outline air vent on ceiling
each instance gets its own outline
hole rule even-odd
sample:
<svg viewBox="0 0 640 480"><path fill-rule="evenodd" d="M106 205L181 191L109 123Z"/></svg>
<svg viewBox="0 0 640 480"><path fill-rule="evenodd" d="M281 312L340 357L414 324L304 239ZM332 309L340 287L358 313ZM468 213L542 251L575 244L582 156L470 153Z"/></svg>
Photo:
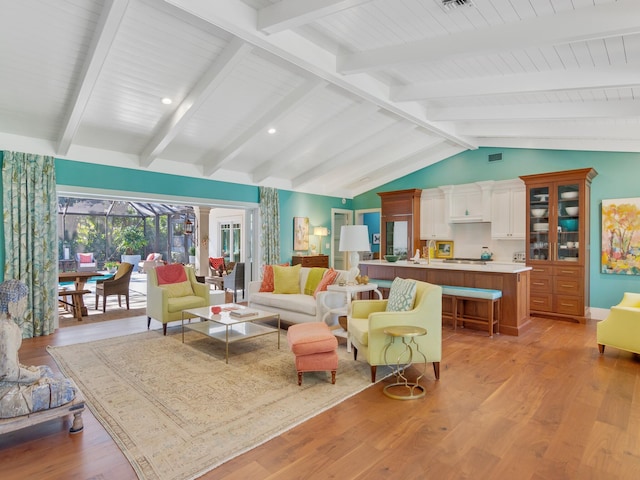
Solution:
<svg viewBox="0 0 640 480"><path fill-rule="evenodd" d="M440 0L442 7L446 10L452 10L458 7L463 6L467 6L472 7L474 6L473 1L474 0Z"/></svg>
<svg viewBox="0 0 640 480"><path fill-rule="evenodd" d="M489 154L488 157L488 161L491 162L501 161L502 159L502 153L498 153L494 154Z"/></svg>

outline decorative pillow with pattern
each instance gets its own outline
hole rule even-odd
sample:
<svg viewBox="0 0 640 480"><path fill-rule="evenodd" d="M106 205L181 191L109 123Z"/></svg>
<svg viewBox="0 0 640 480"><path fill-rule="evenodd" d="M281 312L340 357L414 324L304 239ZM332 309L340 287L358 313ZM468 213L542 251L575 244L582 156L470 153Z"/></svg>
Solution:
<svg viewBox="0 0 640 480"><path fill-rule="evenodd" d="M326 271L322 279L316 288L313 294L314 298L316 298L318 293L322 291L326 291L328 286L334 283L337 277L339 272L331 268Z"/></svg>
<svg viewBox="0 0 640 480"><path fill-rule="evenodd" d="M415 302L417 283L413 280L407 279L403 279L396 277L392 283L387 304L386 311L407 311L412 310Z"/></svg>
<svg viewBox="0 0 640 480"><path fill-rule="evenodd" d="M273 265L265 265L263 269L263 277L259 292L273 292L274 288L274 282ZM288 262L279 265L282 266L289 266Z"/></svg>

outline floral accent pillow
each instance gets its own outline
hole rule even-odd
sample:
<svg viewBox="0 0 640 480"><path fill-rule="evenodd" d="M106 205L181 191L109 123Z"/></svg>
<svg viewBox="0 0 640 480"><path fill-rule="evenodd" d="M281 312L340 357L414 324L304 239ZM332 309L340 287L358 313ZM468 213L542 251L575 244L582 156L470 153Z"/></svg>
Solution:
<svg viewBox="0 0 640 480"><path fill-rule="evenodd" d="M337 277L339 272L331 268L326 271L320 282L316 288L313 294L314 298L316 298L318 293L322 291L326 291L328 286L334 283Z"/></svg>
<svg viewBox="0 0 640 480"><path fill-rule="evenodd" d="M265 265L263 269L263 278L261 286L259 292L274 292L274 280L273 265ZM288 262L279 265L282 266L289 266Z"/></svg>
<svg viewBox="0 0 640 480"><path fill-rule="evenodd" d="M414 305L417 285L415 280L403 279L396 277L392 283L387 304L386 311L395 311L395 312L412 310Z"/></svg>

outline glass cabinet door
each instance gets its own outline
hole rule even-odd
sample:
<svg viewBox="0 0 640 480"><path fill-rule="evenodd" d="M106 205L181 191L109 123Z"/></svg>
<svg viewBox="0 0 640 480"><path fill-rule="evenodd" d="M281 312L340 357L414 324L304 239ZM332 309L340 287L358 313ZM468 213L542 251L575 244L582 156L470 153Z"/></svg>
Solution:
<svg viewBox="0 0 640 480"><path fill-rule="evenodd" d="M556 259L562 261L570 261L577 262L579 258L580 247L579 238L580 227L579 188L579 184L561 184L557 186L557 228Z"/></svg>
<svg viewBox="0 0 640 480"><path fill-rule="evenodd" d="M541 186L530 188L529 205L529 211L530 215L529 222L529 258L532 260L547 260L551 258L552 253L551 246L553 238L550 234L550 230L553 226L553 219L549 207L550 188L547 186Z"/></svg>

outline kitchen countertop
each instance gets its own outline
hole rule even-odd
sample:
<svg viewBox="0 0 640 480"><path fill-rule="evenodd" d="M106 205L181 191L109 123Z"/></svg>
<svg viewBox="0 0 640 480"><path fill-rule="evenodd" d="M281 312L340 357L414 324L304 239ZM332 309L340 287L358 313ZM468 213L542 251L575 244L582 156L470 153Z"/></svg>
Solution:
<svg viewBox="0 0 640 480"><path fill-rule="evenodd" d="M530 270L533 268L523 263L508 262L488 261L485 265L461 263L446 263L441 259L433 260L428 265L426 259L423 259L417 264L410 260L402 260L395 262L388 262L385 260L373 260L361 261L358 263L366 265L409 267L416 268L438 269L451 270L459 270L483 272L510 273L517 273Z"/></svg>

